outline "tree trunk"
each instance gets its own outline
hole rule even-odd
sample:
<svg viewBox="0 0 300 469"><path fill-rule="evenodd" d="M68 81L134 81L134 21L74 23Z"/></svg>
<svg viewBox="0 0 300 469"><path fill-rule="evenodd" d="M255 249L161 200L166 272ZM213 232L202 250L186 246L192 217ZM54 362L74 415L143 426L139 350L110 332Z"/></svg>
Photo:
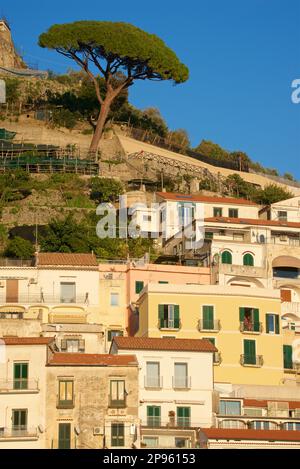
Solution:
<svg viewBox="0 0 300 469"><path fill-rule="evenodd" d="M98 118L93 137L90 145L89 152L91 154L95 155L97 151L99 143L100 140L103 132L104 127L110 108L111 103L111 99L106 98L101 106L100 112Z"/></svg>

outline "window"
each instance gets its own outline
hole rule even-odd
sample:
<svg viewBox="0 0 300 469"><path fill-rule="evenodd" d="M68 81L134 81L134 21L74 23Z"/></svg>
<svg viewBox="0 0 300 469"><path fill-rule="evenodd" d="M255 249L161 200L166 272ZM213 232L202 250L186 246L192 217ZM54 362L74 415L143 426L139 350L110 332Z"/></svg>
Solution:
<svg viewBox="0 0 300 469"><path fill-rule="evenodd" d="M244 364L249 364L256 365L256 344L255 340L244 340Z"/></svg>
<svg viewBox="0 0 300 469"><path fill-rule="evenodd" d="M73 389L74 385L73 380L59 380L59 390L58 407L67 408L72 408L74 405L74 400Z"/></svg>
<svg viewBox="0 0 300 469"><path fill-rule="evenodd" d="M59 423L58 430L58 449L70 449L71 447L71 424L69 423Z"/></svg>
<svg viewBox="0 0 300 469"><path fill-rule="evenodd" d="M251 429L260 430L275 430L278 428L276 424L277 423L266 421L252 421L250 424Z"/></svg>
<svg viewBox="0 0 300 469"><path fill-rule="evenodd" d="M220 422L220 428L243 429L247 428L246 427L246 425L243 421L237 420L222 420L224 421Z"/></svg>
<svg viewBox="0 0 300 469"><path fill-rule="evenodd" d="M278 220L281 221L287 221L287 211L280 211L276 212L278 213Z"/></svg>
<svg viewBox="0 0 300 469"><path fill-rule="evenodd" d="M193 220L195 216L195 205L192 203L178 203L178 212L179 224L183 226L189 225Z"/></svg>
<svg viewBox="0 0 300 469"><path fill-rule="evenodd" d="M287 422L283 424L283 428L286 430L295 430L300 431L300 422Z"/></svg>
<svg viewBox="0 0 300 469"><path fill-rule="evenodd" d="M122 447L125 445L124 432L124 423L112 423L111 426L111 446L114 447Z"/></svg>
<svg viewBox="0 0 300 469"><path fill-rule="evenodd" d="M177 426L184 427L190 427L190 415L191 417L190 407L177 407Z"/></svg>
<svg viewBox="0 0 300 469"><path fill-rule="evenodd" d="M284 369L293 369L293 368L292 353L293 355L292 346L290 345L283 345L283 353L284 365Z"/></svg>
<svg viewBox="0 0 300 469"><path fill-rule="evenodd" d="M61 303L75 303L76 301L76 286L75 282L62 282L60 283L61 295Z"/></svg>
<svg viewBox="0 0 300 469"><path fill-rule="evenodd" d="M186 363L175 363L174 366L174 378L173 387L176 388L187 388L189 387L188 376L188 364Z"/></svg>
<svg viewBox="0 0 300 469"><path fill-rule="evenodd" d="M147 406L147 426L154 427L160 427L161 423L161 407L159 406Z"/></svg>
<svg viewBox="0 0 300 469"><path fill-rule="evenodd" d="M62 351L66 351L69 353L74 353L81 352L85 350L85 341L82 339L75 339L71 338L69 339L62 339L61 342L61 349Z"/></svg>
<svg viewBox="0 0 300 469"><path fill-rule="evenodd" d="M234 401L220 400L219 413L222 415L241 415L241 402L239 401Z"/></svg>
<svg viewBox="0 0 300 469"><path fill-rule="evenodd" d="M14 434L21 434L23 431L24 433L27 431L27 427L28 413L27 409L13 409L12 412L12 430Z"/></svg>
<svg viewBox="0 0 300 469"><path fill-rule="evenodd" d="M146 222L151 222L152 218L151 215L143 215L143 221Z"/></svg>
<svg viewBox="0 0 300 469"><path fill-rule="evenodd" d="M146 447L153 447L153 448L158 446L158 437L148 437L144 436L142 441Z"/></svg>
<svg viewBox="0 0 300 469"><path fill-rule="evenodd" d="M246 307L243 307L239 308L239 316L241 331L244 332L260 332L261 330L261 325L259 319L259 309L255 308Z"/></svg>
<svg viewBox="0 0 300 469"><path fill-rule="evenodd" d="M279 334L279 315L277 314L266 314L266 333L273 334Z"/></svg>
<svg viewBox="0 0 300 469"><path fill-rule="evenodd" d="M146 365L146 378L145 387L158 388L161 386L160 371L160 363L158 362L147 362Z"/></svg>
<svg viewBox="0 0 300 469"><path fill-rule="evenodd" d="M220 207L214 207L213 210L213 216L216 217L222 217L222 208Z"/></svg>
<svg viewBox="0 0 300 469"><path fill-rule="evenodd" d="M223 251L221 255L221 260L222 264L232 264L232 256L231 252L227 251Z"/></svg>
<svg viewBox="0 0 300 469"><path fill-rule="evenodd" d="M178 448L189 448L190 446L190 440L187 438L181 438L175 437L175 447Z"/></svg>
<svg viewBox="0 0 300 469"><path fill-rule="evenodd" d="M213 232L207 232L206 230L205 235L205 239L213 239Z"/></svg>
<svg viewBox="0 0 300 469"><path fill-rule="evenodd" d="M207 305L203 305L202 308L202 329L207 330L214 330L214 306Z"/></svg>
<svg viewBox="0 0 300 469"><path fill-rule="evenodd" d="M135 284L135 293L138 294L143 290L144 286L144 282L142 281L136 281Z"/></svg>
<svg viewBox="0 0 300 469"><path fill-rule="evenodd" d="M248 266L254 266L254 256L252 254L248 253L246 253L243 257L243 265Z"/></svg>
<svg viewBox="0 0 300 469"><path fill-rule="evenodd" d="M179 310L179 305L173 305L163 304L165 305L160 305L158 306L159 324L159 328L179 329L180 325Z"/></svg>
<svg viewBox="0 0 300 469"><path fill-rule="evenodd" d="M229 208L228 210L228 214L229 218L238 218L238 209L234 208Z"/></svg>
<svg viewBox="0 0 300 469"><path fill-rule="evenodd" d="M14 363L13 368L14 366L14 378L13 385L14 389L28 389L28 363Z"/></svg>
<svg viewBox="0 0 300 469"><path fill-rule="evenodd" d="M160 281L157 283L162 284L167 284L170 282L166 281Z"/></svg>
<svg viewBox="0 0 300 469"><path fill-rule="evenodd" d="M110 305L113 306L118 306L119 304L119 293L111 292L110 297Z"/></svg>
<svg viewBox="0 0 300 469"><path fill-rule="evenodd" d="M118 336L123 336L123 331L119 330L109 330L107 333L107 338L108 342L111 342L113 339L113 337Z"/></svg>
<svg viewBox="0 0 300 469"><path fill-rule="evenodd" d="M111 380L110 383L110 407L115 407L119 408L121 407L125 407L126 403L126 399L125 382L124 380Z"/></svg>

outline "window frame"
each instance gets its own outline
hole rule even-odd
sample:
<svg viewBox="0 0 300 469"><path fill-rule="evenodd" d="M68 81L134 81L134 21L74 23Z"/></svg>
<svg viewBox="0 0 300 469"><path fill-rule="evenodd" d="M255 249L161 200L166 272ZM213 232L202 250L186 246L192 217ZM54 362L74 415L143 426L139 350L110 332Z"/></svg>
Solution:
<svg viewBox="0 0 300 469"><path fill-rule="evenodd" d="M74 379L70 378L59 378L58 381L58 402L57 407L60 408L73 408L74 406ZM71 393L72 399L67 399L69 393L68 386L69 385L71 385ZM64 386L63 397L62 395L61 388L62 384ZM62 397L66 398L62 400Z"/></svg>

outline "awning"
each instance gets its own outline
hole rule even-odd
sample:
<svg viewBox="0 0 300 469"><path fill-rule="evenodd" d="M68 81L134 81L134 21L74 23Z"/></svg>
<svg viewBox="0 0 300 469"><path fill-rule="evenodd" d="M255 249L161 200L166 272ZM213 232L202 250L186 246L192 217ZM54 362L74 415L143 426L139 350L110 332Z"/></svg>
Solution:
<svg viewBox="0 0 300 469"><path fill-rule="evenodd" d="M10 305L12 306L7 305L5 306L0 307L0 312L11 313L22 313L26 312L26 308L18 306Z"/></svg>
<svg viewBox="0 0 300 469"><path fill-rule="evenodd" d="M272 265L274 267L289 267L300 268L300 259L295 257L289 256L279 256L273 260Z"/></svg>

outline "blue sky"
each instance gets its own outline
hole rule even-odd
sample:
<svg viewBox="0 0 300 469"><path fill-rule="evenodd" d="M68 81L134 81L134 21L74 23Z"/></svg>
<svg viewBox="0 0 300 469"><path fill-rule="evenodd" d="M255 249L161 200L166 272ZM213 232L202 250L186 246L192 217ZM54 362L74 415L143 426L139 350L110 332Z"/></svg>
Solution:
<svg viewBox="0 0 300 469"><path fill-rule="evenodd" d="M148 2L140 0L102 2L98 0L73 1L67 0L53 0L43 3L39 0L13 1L3 0L0 9L0 15L5 15L9 19L16 44L28 62L37 63L40 69L52 69L58 72L64 71L73 64L58 54L41 49L37 45L38 36L52 24L84 19L122 21L129 22L161 37L190 69L190 79L184 84L175 87L170 83L139 82L130 89L130 102L141 108L152 106L159 108L170 128L185 128L188 132L193 145L197 145L203 138L213 141L230 150L241 150L247 152L251 158L267 166L278 168L281 173L291 171L300 179L300 104L293 104L291 100L291 82L300 76L300 0L186 0L180 3L173 0L152 0Z"/></svg>

